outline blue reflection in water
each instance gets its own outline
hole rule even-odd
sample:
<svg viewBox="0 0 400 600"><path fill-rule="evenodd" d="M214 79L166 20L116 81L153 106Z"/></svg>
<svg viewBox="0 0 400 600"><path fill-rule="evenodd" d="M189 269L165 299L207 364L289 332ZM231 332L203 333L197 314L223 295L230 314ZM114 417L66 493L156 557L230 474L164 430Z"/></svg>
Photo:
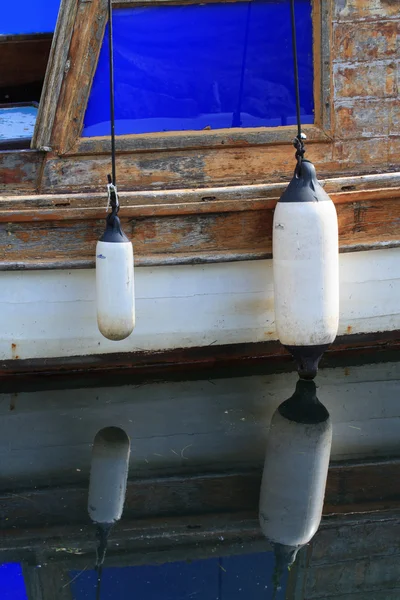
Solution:
<svg viewBox="0 0 400 600"><path fill-rule="evenodd" d="M202 560L122 568L105 568L103 572L102 592L101 596L102 600L125 600L129 598L137 598L141 600L240 600L267 600L273 597L273 587L272 580L274 564L274 557L272 552ZM95 571L85 571L80 575L76 572L70 572L71 579L76 578L71 585L74 600L87 600L94 597L97 579ZM287 579L287 573L277 596L277 600L284 599Z"/></svg>
<svg viewBox="0 0 400 600"><path fill-rule="evenodd" d="M115 83L116 93L116 134L188 130L289 125L295 123L295 100L289 0L276 0L264 2L155 7L120 9L114 11ZM311 1L297 0L296 5L303 123L314 122ZM109 135L109 111L108 31L106 32L84 122L83 136Z"/></svg>
<svg viewBox="0 0 400 600"><path fill-rule="evenodd" d="M21 566L19 563L8 563L0 565L0 594L1 600L27 600L27 595L26 593L24 579Z"/></svg>

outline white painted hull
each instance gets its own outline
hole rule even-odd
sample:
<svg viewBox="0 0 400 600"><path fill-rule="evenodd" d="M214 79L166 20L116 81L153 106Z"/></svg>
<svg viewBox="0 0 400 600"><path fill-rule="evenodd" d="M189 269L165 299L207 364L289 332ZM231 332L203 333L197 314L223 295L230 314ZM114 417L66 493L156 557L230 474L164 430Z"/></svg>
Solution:
<svg viewBox="0 0 400 600"><path fill-rule="evenodd" d="M274 320L274 305L272 260L256 261L189 266L142 267L136 269L136 328L129 338L118 343L107 340L98 332L96 316L95 270L2 272L0 276L0 360L57 357L151 350L273 340L277 339ZM400 248L340 254L340 315L339 334L385 331L400 329Z"/></svg>

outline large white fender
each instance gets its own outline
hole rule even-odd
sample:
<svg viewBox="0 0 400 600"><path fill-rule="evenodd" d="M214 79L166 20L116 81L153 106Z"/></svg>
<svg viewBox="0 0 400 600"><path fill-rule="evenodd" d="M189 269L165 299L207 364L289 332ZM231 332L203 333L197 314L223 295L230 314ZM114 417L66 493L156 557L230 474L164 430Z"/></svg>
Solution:
<svg viewBox="0 0 400 600"><path fill-rule="evenodd" d="M317 180L314 166L308 161L302 160L299 174L295 175L276 206L273 223L273 261L276 329L280 340L292 353L298 362L300 375L306 377L315 376L318 359L337 336L339 317L339 291L338 226L336 210L334 204Z"/></svg>

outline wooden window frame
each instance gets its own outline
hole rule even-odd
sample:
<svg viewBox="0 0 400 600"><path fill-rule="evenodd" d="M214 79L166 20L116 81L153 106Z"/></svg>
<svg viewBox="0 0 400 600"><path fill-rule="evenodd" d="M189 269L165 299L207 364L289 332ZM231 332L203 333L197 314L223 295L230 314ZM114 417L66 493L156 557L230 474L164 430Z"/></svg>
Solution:
<svg viewBox="0 0 400 600"><path fill-rule="evenodd" d="M103 40L107 17L107 0L80 1L74 0L62 0L39 111L31 149L51 149L61 156L109 153L110 143L109 136L81 138L84 118ZM205 148L257 146L288 143L296 134L296 126L216 129L212 131L178 131L123 135L116 137L117 152L138 152ZM309 142L330 141L332 129L330 103L332 82L330 52L332 32L331 0L313 0L313 42L315 123L303 127ZM141 6L170 6L221 2L221 0L135 0L113 0L113 8L127 8ZM227 0L234 3L248 0Z"/></svg>

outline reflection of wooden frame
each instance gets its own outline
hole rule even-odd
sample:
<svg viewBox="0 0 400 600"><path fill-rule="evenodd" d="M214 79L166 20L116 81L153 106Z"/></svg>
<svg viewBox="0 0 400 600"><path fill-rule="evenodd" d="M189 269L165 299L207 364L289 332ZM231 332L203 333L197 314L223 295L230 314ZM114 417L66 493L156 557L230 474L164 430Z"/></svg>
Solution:
<svg viewBox="0 0 400 600"><path fill-rule="evenodd" d="M50 147L60 154L81 154L104 153L109 152L109 137L97 138L80 138L84 116L102 43L107 14L106 0L94 0L90 3L83 3L76 12L76 2L62 2L62 15L59 19L43 94L43 109L38 120L32 148ZM207 147L212 148L235 146L268 145L287 142L296 135L296 127L232 129L201 132L175 132L117 136L117 149L126 152ZM328 141L331 125L328 99L331 95L330 63L329 58L331 22L329 9L330 1L315 2L313 15L315 44L314 65L315 124L306 128L310 141ZM177 0L117 0L113 3L117 7L157 5L197 4L199 0L184 2ZM63 70L63 65L67 64L61 86L59 78ZM69 59L66 58L66 46L70 39ZM216 2L222 0L205 0L209 2ZM228 0L233 2L242 0Z"/></svg>
<svg viewBox="0 0 400 600"><path fill-rule="evenodd" d="M255 544L253 551L265 551L269 549L268 543L262 536L258 523L258 508L261 471L249 471L129 481L123 519L113 532L108 562L109 566L125 564L148 564L156 553L165 560L179 560L190 547L196 553L195 547L201 543L200 553L204 557L214 548L223 554L226 548L238 541L247 544L247 552L252 552L248 545ZM93 552L93 543L88 534L91 527L87 517L87 484L39 490L26 490L20 495L1 494L2 511L7 515L7 522L3 528L1 556L4 560L10 555L48 562L68 562L69 568L82 568L88 562L88 553ZM330 466L325 496L324 517L352 516L356 513L375 513L379 511L395 511L399 509L400 480L399 476L400 464L399 460L378 460L370 462L338 463ZM118 540L121 550L113 544ZM71 551L60 550L66 547Z"/></svg>

